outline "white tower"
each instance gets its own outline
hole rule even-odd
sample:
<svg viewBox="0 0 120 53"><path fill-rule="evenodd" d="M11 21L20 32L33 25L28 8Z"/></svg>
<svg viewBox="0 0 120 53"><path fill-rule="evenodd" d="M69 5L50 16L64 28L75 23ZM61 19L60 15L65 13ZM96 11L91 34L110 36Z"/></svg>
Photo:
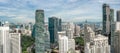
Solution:
<svg viewBox="0 0 120 53"><path fill-rule="evenodd" d="M68 49L68 37L66 36L62 36L59 40L59 53L67 53Z"/></svg>
<svg viewBox="0 0 120 53"><path fill-rule="evenodd" d="M9 31L9 27L0 27L0 45L1 43L0 47L2 47L1 51L0 52L3 53L10 53L10 42L9 38L10 40Z"/></svg>
<svg viewBox="0 0 120 53"><path fill-rule="evenodd" d="M21 37L20 33L10 33L10 40L11 46L10 44L11 48L11 53L21 53Z"/></svg>

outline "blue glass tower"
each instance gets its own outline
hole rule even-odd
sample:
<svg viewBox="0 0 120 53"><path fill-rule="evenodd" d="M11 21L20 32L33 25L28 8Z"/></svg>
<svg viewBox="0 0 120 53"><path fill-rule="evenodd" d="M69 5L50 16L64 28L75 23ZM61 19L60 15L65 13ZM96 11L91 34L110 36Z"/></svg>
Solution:
<svg viewBox="0 0 120 53"><path fill-rule="evenodd" d="M50 17L49 20L49 28L48 26L50 35L50 40L51 48L55 48L54 47L58 42L58 33L57 32L62 30L62 26L61 25L62 20L56 17Z"/></svg>
<svg viewBox="0 0 120 53"><path fill-rule="evenodd" d="M50 17L49 20L49 27L50 39L50 43L53 44L57 41L57 39L56 41L57 37L58 25L58 21L56 17Z"/></svg>

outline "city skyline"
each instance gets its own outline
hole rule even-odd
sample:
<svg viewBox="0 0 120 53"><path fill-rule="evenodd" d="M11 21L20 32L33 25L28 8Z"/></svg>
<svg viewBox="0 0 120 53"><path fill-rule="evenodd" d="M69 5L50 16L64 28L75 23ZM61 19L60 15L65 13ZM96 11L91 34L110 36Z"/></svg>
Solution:
<svg viewBox="0 0 120 53"><path fill-rule="evenodd" d="M28 0L24 0L26 1L20 0L1 0L0 3L0 53L45 53L120 53L119 48L120 50L120 7L118 7L120 4L119 0L114 1L114 0L89 0L56 0L58 1L53 0L49 1L51 0L42 1L44 0L34 0L36 1Z"/></svg>
<svg viewBox="0 0 120 53"><path fill-rule="evenodd" d="M34 23L35 21L34 16L36 15L34 14L36 9L43 9L45 12L45 21L47 22L49 17L53 16L63 19L63 21L75 22L79 22L83 21L88 20L95 22L102 21L102 8L101 8L103 3L106 3L110 5L112 9L113 8L115 10L115 14L117 10L120 9L119 4L120 6L120 0L114 0L116 1L112 0L56 0L58 1L54 0L46 0L48 1L40 0L33 0L35 1L29 0L25 0L27 1L21 0L0 0L0 20L14 22L23 23L21 22L25 23L32 22ZM116 19L116 13L115 15L115 21ZM70 20L67 20L68 19Z"/></svg>

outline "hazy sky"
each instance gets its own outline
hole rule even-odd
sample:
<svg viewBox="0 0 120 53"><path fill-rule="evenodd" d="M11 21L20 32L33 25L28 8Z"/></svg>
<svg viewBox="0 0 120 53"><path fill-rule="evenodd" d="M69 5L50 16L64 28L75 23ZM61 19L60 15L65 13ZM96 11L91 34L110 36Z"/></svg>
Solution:
<svg viewBox="0 0 120 53"><path fill-rule="evenodd" d="M89 20L94 22L98 21L102 21L102 4L105 3L109 4L111 8L115 9L115 14L116 12L116 10L120 10L120 0L0 0L0 20L8 21L13 22L19 22L23 23L34 22L35 18L35 10L38 9L44 9L45 11L45 21L47 21L49 17L54 16L61 18L62 18L63 21L81 22L82 21Z"/></svg>

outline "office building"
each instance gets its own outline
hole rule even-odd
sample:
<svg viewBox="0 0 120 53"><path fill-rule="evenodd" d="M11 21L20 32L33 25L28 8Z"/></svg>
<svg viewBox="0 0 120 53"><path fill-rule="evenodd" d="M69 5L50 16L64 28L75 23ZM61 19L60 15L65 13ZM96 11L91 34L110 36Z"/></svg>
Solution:
<svg viewBox="0 0 120 53"><path fill-rule="evenodd" d="M76 30L74 32L74 36L80 37L80 25L79 27L76 23L74 30Z"/></svg>
<svg viewBox="0 0 120 53"><path fill-rule="evenodd" d="M45 27L45 50L48 51L50 50L50 35L48 29L48 27Z"/></svg>
<svg viewBox="0 0 120 53"><path fill-rule="evenodd" d="M71 50L75 50L75 40L73 39L68 39L68 50L73 49Z"/></svg>
<svg viewBox="0 0 120 53"><path fill-rule="evenodd" d="M66 30L66 34L70 40L71 39L73 38L73 34L74 34L72 30L73 29L68 29Z"/></svg>
<svg viewBox="0 0 120 53"><path fill-rule="evenodd" d="M110 45L108 43L108 37L106 37L100 34L98 34L97 36L96 34L96 38L95 36L92 41L86 43L85 46L85 53L110 53Z"/></svg>
<svg viewBox="0 0 120 53"><path fill-rule="evenodd" d="M115 30L116 26L115 28L116 22L112 23L111 24L111 44L110 42L111 46L111 53L115 53L114 52L113 50L114 50L113 46L114 48L114 42Z"/></svg>
<svg viewBox="0 0 120 53"><path fill-rule="evenodd" d="M75 40L73 39L69 39L67 35L66 37L66 31L65 31L58 32L59 36L58 34L59 38L59 53L67 53L69 51L70 52L71 51L75 51Z"/></svg>
<svg viewBox="0 0 120 53"><path fill-rule="evenodd" d="M86 43L91 41L95 36L95 32L93 31L91 27L87 26L85 26L84 31L85 35L84 36L84 44L86 44Z"/></svg>
<svg viewBox="0 0 120 53"><path fill-rule="evenodd" d="M57 42L58 44L58 31L61 31L61 19L60 19L56 17L51 17L50 16L49 21L48 27L50 35L50 40L51 46L55 47L54 46Z"/></svg>
<svg viewBox="0 0 120 53"><path fill-rule="evenodd" d="M62 36L59 40L59 53L67 53L68 51L68 37L66 36Z"/></svg>
<svg viewBox="0 0 120 53"><path fill-rule="evenodd" d="M110 8L111 7L107 4L103 4L103 29L102 33L110 38L108 40L110 45L111 43L111 33L113 32L112 29L113 31L113 26L112 26L114 22L114 10Z"/></svg>
<svg viewBox="0 0 120 53"><path fill-rule="evenodd" d="M1 46L0 52L3 53L10 53L10 40L9 31L9 27L4 26L2 27L1 25L0 30L0 45L1 43L0 48Z"/></svg>
<svg viewBox="0 0 120 53"><path fill-rule="evenodd" d="M56 39L57 39L57 31L58 33L57 26L57 18L56 17L53 17L49 18L49 27L50 39L50 43L53 44L54 44Z"/></svg>
<svg viewBox="0 0 120 53"><path fill-rule="evenodd" d="M58 31L58 36L59 40L62 36L66 36L66 31L61 31L59 33Z"/></svg>
<svg viewBox="0 0 120 53"><path fill-rule="evenodd" d="M66 31L66 37L67 35L69 39L70 39L74 38L74 34L75 30L73 29L75 29L75 25L73 23L67 22L69 23L63 23L62 26L62 31Z"/></svg>
<svg viewBox="0 0 120 53"><path fill-rule="evenodd" d="M111 47L112 52L110 53L120 53L120 49L119 51L120 47L120 22L116 22L115 27L114 35L112 40L114 41L111 43L112 47L111 45L112 49Z"/></svg>
<svg viewBox="0 0 120 53"><path fill-rule="evenodd" d="M110 32L110 8L108 4L103 4L103 33L105 34L109 34Z"/></svg>
<svg viewBox="0 0 120 53"><path fill-rule="evenodd" d="M44 25L44 10L36 10L35 17L35 53L45 53L45 39L44 28L45 30Z"/></svg>
<svg viewBox="0 0 120 53"><path fill-rule="evenodd" d="M110 53L110 45L108 43L108 37L105 36L100 34L96 35L94 31L93 32L92 28L86 25L84 30L85 34L84 36L84 40L85 48L84 46L85 50L84 49L85 53Z"/></svg>
<svg viewBox="0 0 120 53"><path fill-rule="evenodd" d="M117 13L117 21L119 21L120 23L120 10L118 10Z"/></svg>
<svg viewBox="0 0 120 53"><path fill-rule="evenodd" d="M114 26L115 28L114 16L114 10L112 9L110 9L110 33L108 37L109 37L109 43L111 46L112 39L114 35L114 28L115 30Z"/></svg>
<svg viewBox="0 0 120 53"><path fill-rule="evenodd" d="M119 31L115 31L114 40L113 44L115 45L111 48L113 48L112 51L113 49L112 53L120 53L120 29Z"/></svg>
<svg viewBox="0 0 120 53"><path fill-rule="evenodd" d="M21 37L20 33L12 33L8 34L10 35L10 48L11 46L10 50L11 48L11 53L21 53L22 49L21 51L22 47L21 49Z"/></svg>
<svg viewBox="0 0 120 53"><path fill-rule="evenodd" d="M111 7L107 4L103 4L103 33L108 35L109 33L110 35L111 29L111 23L114 22L114 10L110 8Z"/></svg>

